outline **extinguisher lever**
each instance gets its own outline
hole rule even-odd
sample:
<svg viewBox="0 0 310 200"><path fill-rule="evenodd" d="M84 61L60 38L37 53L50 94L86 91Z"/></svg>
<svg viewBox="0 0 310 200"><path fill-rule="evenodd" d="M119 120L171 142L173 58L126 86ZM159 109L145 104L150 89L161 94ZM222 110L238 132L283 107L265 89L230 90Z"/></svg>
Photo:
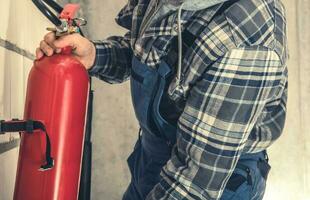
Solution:
<svg viewBox="0 0 310 200"><path fill-rule="evenodd" d="M1 120L0 123L0 134L4 134L7 132L23 132L28 134L32 134L35 130L40 130L44 132L46 136L46 150L45 155L46 159L46 163L40 167L39 171L45 171L50 169L53 168L54 164L54 160L51 156L51 144L50 139L44 124L40 121L28 120L22 120L14 119L11 121L7 121Z"/></svg>
<svg viewBox="0 0 310 200"><path fill-rule="evenodd" d="M32 0L32 1L35 5L55 26L55 28L47 28L48 31L52 31L55 32L57 37L58 37L69 34L76 33L80 33L83 37L83 34L80 28L82 26L86 25L87 21L85 19L81 18L76 18L75 16L80 7L78 4L68 4L63 7L65 8L62 7L54 1L52 0ZM47 5L55 11L56 11L58 15L55 15L47 6Z"/></svg>

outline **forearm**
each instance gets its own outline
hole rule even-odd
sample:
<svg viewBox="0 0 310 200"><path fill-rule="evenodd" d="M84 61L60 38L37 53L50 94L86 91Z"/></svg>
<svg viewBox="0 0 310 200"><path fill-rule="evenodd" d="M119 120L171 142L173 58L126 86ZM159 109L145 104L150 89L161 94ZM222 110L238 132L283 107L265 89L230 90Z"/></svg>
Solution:
<svg viewBox="0 0 310 200"><path fill-rule="evenodd" d="M89 74L107 82L112 83L120 83L128 79L130 75L132 54L132 51L130 47L130 42L127 36L130 33L128 33L123 37L118 37L114 36L102 41L92 41L95 45L96 49L96 57L95 62L91 69L89 70Z"/></svg>

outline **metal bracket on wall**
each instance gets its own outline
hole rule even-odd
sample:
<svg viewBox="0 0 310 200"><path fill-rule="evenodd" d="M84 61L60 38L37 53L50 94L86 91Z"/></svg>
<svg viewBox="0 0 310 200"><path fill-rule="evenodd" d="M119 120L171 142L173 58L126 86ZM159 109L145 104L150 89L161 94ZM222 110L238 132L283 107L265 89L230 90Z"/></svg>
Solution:
<svg viewBox="0 0 310 200"><path fill-rule="evenodd" d="M31 60L34 60L35 59L35 55L30 52L26 50L21 48L15 44L11 42L0 37L0 47L2 47L6 49L7 50L14 52Z"/></svg>
<svg viewBox="0 0 310 200"><path fill-rule="evenodd" d="M2 143L0 143L0 155L9 151L19 146L20 142L20 139L14 139L8 142Z"/></svg>

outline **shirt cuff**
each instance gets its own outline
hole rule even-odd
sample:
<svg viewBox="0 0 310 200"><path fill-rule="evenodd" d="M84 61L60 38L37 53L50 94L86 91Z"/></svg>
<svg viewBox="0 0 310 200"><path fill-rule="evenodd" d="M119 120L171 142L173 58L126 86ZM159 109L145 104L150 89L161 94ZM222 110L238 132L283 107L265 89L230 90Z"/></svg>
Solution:
<svg viewBox="0 0 310 200"><path fill-rule="evenodd" d="M109 46L107 41L91 41L94 45L96 50L95 55L96 53L94 64L88 69L88 73L90 76L94 76L100 71L104 71L105 68L109 66L107 64L108 46ZM107 58L104 58L105 57Z"/></svg>

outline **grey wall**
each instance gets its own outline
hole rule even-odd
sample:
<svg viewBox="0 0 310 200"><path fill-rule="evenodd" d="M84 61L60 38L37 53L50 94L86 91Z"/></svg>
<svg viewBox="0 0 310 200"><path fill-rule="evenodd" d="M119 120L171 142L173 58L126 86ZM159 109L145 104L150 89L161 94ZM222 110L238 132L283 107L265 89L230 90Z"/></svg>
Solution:
<svg viewBox="0 0 310 200"><path fill-rule="evenodd" d="M103 81L94 80L95 95L94 120L94 135L93 139L94 145L94 165L93 170L92 199L103 199L103 197L113 200L119 200L129 182L130 178L126 160L133 148L134 143L137 138L138 127L134 116L129 93L129 83L118 85L112 85L101 82ZM90 38L95 39L102 39L115 34L120 35L125 31L114 23L114 17L121 7L125 4L125 0L119 0L116 4L115 0L109 1L90 1L87 5L87 16L90 16L88 28Z"/></svg>

